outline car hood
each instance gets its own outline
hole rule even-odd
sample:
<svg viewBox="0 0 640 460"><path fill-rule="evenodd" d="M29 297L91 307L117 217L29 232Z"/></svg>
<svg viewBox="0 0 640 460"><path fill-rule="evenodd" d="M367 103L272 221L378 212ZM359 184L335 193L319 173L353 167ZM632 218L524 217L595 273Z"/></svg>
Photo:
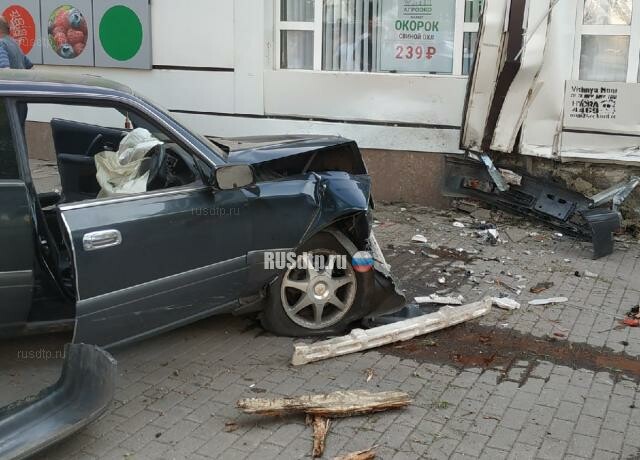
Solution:
<svg viewBox="0 0 640 460"><path fill-rule="evenodd" d="M227 160L231 163L254 164L267 162L338 146L353 144L353 141L341 137L333 136L292 135L286 136L260 136L228 138L209 137L209 139L224 150L227 154Z"/></svg>

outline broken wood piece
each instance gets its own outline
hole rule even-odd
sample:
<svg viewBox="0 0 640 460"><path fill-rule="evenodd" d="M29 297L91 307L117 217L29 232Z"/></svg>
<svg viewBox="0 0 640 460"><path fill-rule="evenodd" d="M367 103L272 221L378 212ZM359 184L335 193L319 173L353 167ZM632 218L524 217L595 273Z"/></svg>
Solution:
<svg viewBox="0 0 640 460"><path fill-rule="evenodd" d="M322 456L324 452L325 448L325 443L327 435L329 430L330 420L327 418L320 416L314 416L312 421L312 425L314 433L313 452L312 451L313 458L317 458Z"/></svg>
<svg viewBox="0 0 640 460"><path fill-rule="evenodd" d="M375 450L377 446L370 449L366 450L359 451L347 454L342 456L336 457L332 460L372 460L376 458L376 454Z"/></svg>
<svg viewBox="0 0 640 460"><path fill-rule="evenodd" d="M374 393L361 390L359 391L339 391L334 393L321 395L308 395L296 397L273 399L252 398L242 399L237 402L237 407L245 413L253 414L277 416L289 414L302 413L325 417L345 417L383 411L405 407L410 403L411 399L407 393L398 391Z"/></svg>
<svg viewBox="0 0 640 460"><path fill-rule="evenodd" d="M313 344L295 344L292 364L296 366L369 349L397 342L401 342L486 315L491 311L492 301L489 297L481 301L457 307L444 306L437 312L374 328L367 330L355 329L348 335L318 342Z"/></svg>
<svg viewBox="0 0 640 460"><path fill-rule="evenodd" d="M463 296L459 295L456 297L443 297L434 294L424 297L415 297L415 302L419 304L429 304L452 305L462 305L464 298Z"/></svg>

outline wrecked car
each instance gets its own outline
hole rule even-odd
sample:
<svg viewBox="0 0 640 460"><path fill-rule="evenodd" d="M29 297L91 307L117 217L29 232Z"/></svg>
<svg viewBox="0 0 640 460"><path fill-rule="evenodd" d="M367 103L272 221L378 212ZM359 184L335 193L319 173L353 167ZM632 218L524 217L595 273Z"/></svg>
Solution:
<svg viewBox="0 0 640 460"><path fill-rule="evenodd" d="M393 310L402 305L372 235L371 181L356 143L339 137L283 137L210 140L189 131L167 113L125 87L98 77L73 77L44 73L10 72L0 83L2 123L1 237L3 254L0 281L4 311L0 328L5 334L75 325L74 342L111 347L149 336L213 314L260 312L263 325L277 334L300 336L338 332L360 318ZM73 107L113 108L124 116L126 128L53 117L49 121L60 179L59 190L38 194L29 167L29 154L24 134L24 112L36 115L53 106L56 114ZM119 151L121 142L135 130L146 130L156 140L138 165L145 182L143 189L124 189L119 193L104 193L96 177L96 156ZM349 256L364 250L377 252L378 270L357 273L350 264L341 270L300 272L293 267L280 271L265 267L265 253L276 251Z"/></svg>
<svg viewBox="0 0 640 460"><path fill-rule="evenodd" d="M74 328L73 343L112 347L148 337L218 313L258 314L265 328L282 335L307 336L339 333L361 318L392 312L404 306L404 297L397 292L372 231L371 181L356 143L344 138L301 136L230 139L206 138L190 131L162 109L122 85L98 77L58 75L53 73L5 71L0 82L0 248L0 292L3 314L0 318L0 334L5 337ZM31 168L33 145L24 131L33 122L50 131L60 186L43 193ZM356 253L369 250L375 262L371 271L354 270L352 263L335 267L267 267L264 255L277 251L351 259ZM28 407L8 412L10 420L0 420L0 427L16 427L16 420L23 420ZM62 377L59 391L72 385L73 371ZM57 411L35 411L34 418L58 417ZM100 108L98 120L86 116L86 108ZM41 439L59 439L61 433L38 433ZM87 402L87 415L97 413L96 403ZM43 396L46 408L61 398Z"/></svg>

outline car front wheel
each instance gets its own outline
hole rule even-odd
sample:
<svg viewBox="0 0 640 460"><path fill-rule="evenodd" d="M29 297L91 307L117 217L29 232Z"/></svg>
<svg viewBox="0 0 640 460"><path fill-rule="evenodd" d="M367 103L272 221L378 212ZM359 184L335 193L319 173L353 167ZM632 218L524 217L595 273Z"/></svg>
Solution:
<svg viewBox="0 0 640 460"><path fill-rule="evenodd" d="M362 316L364 294L373 277L373 273L358 273L353 268L351 258L331 234L321 233L308 241L298 252L298 264L294 267L288 267L271 287L269 301L262 318L263 327L275 333L290 336L306 336L323 335L342 332L355 320ZM306 263L299 264L304 259Z"/></svg>

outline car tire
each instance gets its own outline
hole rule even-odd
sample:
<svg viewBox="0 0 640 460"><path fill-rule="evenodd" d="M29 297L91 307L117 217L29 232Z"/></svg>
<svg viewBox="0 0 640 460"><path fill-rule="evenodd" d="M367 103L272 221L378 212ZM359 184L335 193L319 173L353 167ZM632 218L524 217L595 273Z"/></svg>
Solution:
<svg viewBox="0 0 640 460"><path fill-rule="evenodd" d="M303 270L295 269L285 269L271 286L266 306L261 316L261 322L264 328L278 335L294 337L304 337L334 335L343 333L354 321L362 319L367 313L367 293L372 289L374 281L374 270L359 274L352 266L352 260L346 249L330 233L322 232L311 238L298 250L297 254L328 255L336 255L345 256L347 263L346 269L334 269L329 275L325 274L316 278L307 273L305 279L300 278ZM316 304L324 303L319 297L312 298L313 294L323 295L322 288L318 291L314 290L323 286L326 279L330 298L334 295L347 307L344 312L330 301L323 307L321 321L317 323ZM313 302L297 313L294 313L295 307L306 293L298 288L290 288L292 276L295 282L307 282L309 286L306 291L307 299ZM353 277L353 284L347 284L336 289L331 288L337 285ZM327 279L327 276L338 281L333 283ZM351 293L352 285L356 292ZM318 281L313 282L311 278Z"/></svg>

